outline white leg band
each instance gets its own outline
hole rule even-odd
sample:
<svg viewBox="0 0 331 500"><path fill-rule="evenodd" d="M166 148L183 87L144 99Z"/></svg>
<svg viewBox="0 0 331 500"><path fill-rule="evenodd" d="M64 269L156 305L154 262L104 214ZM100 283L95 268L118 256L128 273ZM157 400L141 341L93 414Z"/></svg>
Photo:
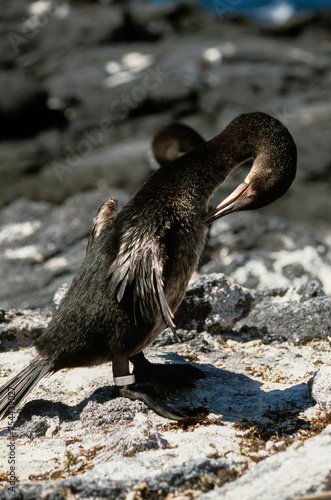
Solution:
<svg viewBox="0 0 331 500"><path fill-rule="evenodd" d="M130 375L118 377L113 377L114 382L116 386L123 386L130 385L135 383L135 376L134 374L130 374Z"/></svg>

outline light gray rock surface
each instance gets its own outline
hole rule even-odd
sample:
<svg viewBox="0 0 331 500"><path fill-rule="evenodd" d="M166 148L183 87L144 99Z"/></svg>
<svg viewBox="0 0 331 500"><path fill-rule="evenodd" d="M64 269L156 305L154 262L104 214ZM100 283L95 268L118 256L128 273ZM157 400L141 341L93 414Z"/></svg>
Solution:
<svg viewBox="0 0 331 500"><path fill-rule="evenodd" d="M313 379L311 388L312 396L316 402L320 404L325 411L331 413L331 368L330 364L325 366L322 366Z"/></svg>
<svg viewBox="0 0 331 500"><path fill-rule="evenodd" d="M233 214L218 221L211 227L210 236L205 253L205 257L200 268L201 273L224 272L232 277L235 281L248 288L286 288L290 286L299 287L316 278L322 285L326 293L331 296L331 272L330 229L322 238L305 225L291 222L284 217L272 217L260 212Z"/></svg>
<svg viewBox="0 0 331 500"><path fill-rule="evenodd" d="M59 206L46 202L35 202L25 199L19 199L0 210L0 269L2 280L0 291L1 308L31 308L51 306L53 295L63 282L70 282L84 259L88 236L97 210L108 196L119 198L119 209L128 199L128 195L117 189L87 191L74 195L66 200L64 204ZM199 274L221 272L232 277L237 283L250 289L276 289L274 303L276 305L276 296L282 297L288 287L305 287L308 282L316 280L322 287L327 296L331 296L331 235L318 236L300 224L258 213L244 213L231 215L217 222L212 228L203 257L198 270ZM319 309L327 319L328 298L320 296ZM306 301L309 307L308 297L299 300ZM226 321L224 315L222 321Z"/></svg>
<svg viewBox="0 0 331 500"><path fill-rule="evenodd" d="M85 256L87 240L93 223L93 219L99 207L108 196L117 197L120 209L128 198L124 192L114 189L110 190L96 190L78 194L68 199L63 205L57 206L47 202L35 202L23 198L17 200L3 209L0 214L0 271L2 279L0 293L1 307L31 308L51 306L53 295L63 282L71 281L81 264Z"/></svg>
<svg viewBox="0 0 331 500"><path fill-rule="evenodd" d="M251 470L241 478L237 480L235 485L227 485L210 493L200 496L202 500L214 499L217 495L225 500L234 500L240 498L244 500L254 500L258 498L262 500L268 500L274 498L288 500L299 497L307 492L323 493L324 489L321 484L327 485L327 481L330 477L331 461L330 451L331 443L331 424L321 434L303 443L295 443L287 450L265 460ZM271 490L276 487L277 496ZM268 486L266 486L266 478L268 478Z"/></svg>
<svg viewBox="0 0 331 500"><path fill-rule="evenodd" d="M224 494L226 498L242 498L253 499L256 490L264 500L293 498L297 495L327 488L328 484L331 426L315 438L331 421L326 404L329 399L329 370L324 366L331 365L331 348L329 339L316 339L300 346L266 331L257 316L254 325L243 327L237 333L236 325L246 321L254 311L255 305L253 295L224 276L215 274L192 281L178 315L181 344L175 344L167 329L146 352L149 360L161 362L192 362L206 374L192 389L173 392L157 388L162 398L174 409L193 416L182 423L175 423L158 417L142 403L112 397L111 366L105 365L88 369L65 370L42 380L20 412L11 435L4 421L0 449L2 461L6 462L8 440L14 441L19 481L14 485L17 498L41 497L47 494L51 498L100 498L104 497L137 499L142 495L160 498L195 497L216 498ZM3 313L0 332L3 337L0 375L2 382L23 367L35 354L34 348L18 349L28 345L29 336L37 336L50 317L38 311L20 313L9 311ZM2 498L13 498L5 481L6 476L2 476ZM223 306L226 292L225 322L219 321L219 313ZM309 465L309 471L301 481L299 471ZM295 307L298 302L289 298L288 303Z"/></svg>
<svg viewBox="0 0 331 500"><path fill-rule="evenodd" d="M192 416L183 423L165 421L140 403L112 397L111 366L62 371L39 382L20 411L11 436L4 421L0 430L0 498L23 500L45 497L49 500L113 498L117 500L218 498L231 499L288 500L317 493L322 497L331 490L330 385L331 348L330 342L331 252L330 211L331 56L330 13L299 17L282 26L268 27L234 16L226 18L216 4L214 16L190 2L161 5L136 2L27 2L23 0L4 0L0 15L0 176L0 384L26 365L35 354L30 340L42 333L51 317L54 293L64 284L69 284L84 258L87 239L98 206L109 196L119 197L120 207L151 173L150 146L155 130L176 119L196 128L207 140L217 134L239 113L260 110L274 115L289 128L299 148L298 179L285 197L260 212L234 214L212 225L205 253L175 320L183 344L177 344L167 328L145 352L155 362L190 362L206 374L192 389L172 392L156 388L169 406ZM15 442L15 472L19 480L9 491L8 462L11 439ZM239 168L211 203L225 197L246 174ZM54 300L58 303L65 290L65 285ZM45 8L42 15L30 9Z"/></svg>

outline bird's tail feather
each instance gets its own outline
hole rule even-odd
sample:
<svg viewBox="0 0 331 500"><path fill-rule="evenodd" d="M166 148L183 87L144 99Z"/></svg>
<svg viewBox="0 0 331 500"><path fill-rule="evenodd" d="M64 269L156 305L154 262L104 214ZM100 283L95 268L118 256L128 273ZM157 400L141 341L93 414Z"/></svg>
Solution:
<svg viewBox="0 0 331 500"><path fill-rule="evenodd" d="M0 388L0 420L8 415L12 411L17 409L24 399L41 379L47 374L52 371L52 364L49 360L43 359L37 356L25 368L6 383Z"/></svg>

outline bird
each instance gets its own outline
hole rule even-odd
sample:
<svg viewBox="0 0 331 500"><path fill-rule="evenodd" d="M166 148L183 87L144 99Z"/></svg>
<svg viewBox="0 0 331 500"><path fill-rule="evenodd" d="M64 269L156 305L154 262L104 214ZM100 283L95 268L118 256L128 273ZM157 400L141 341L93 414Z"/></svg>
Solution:
<svg viewBox="0 0 331 500"><path fill-rule="evenodd" d="M159 166L165 165L205 142L199 133L187 125L180 123L174 122L160 129L155 135L152 142L152 153ZM111 223L117 212L118 204L116 198L108 198L98 209L89 237L87 247L87 252L93 242L105 228Z"/></svg>
<svg viewBox="0 0 331 500"><path fill-rule="evenodd" d="M152 154L154 158L160 166L165 165L205 142L201 135L189 126L178 122L174 122L160 129L155 135L152 142ZM93 222L93 225L88 240L86 252L87 252L95 240L101 233L112 221L117 213L118 203L117 199L113 198L108 198L99 208ZM176 341L181 342L176 332L174 323L170 321L169 325L175 337ZM146 371L147 367L145 359L140 353L140 361L139 366ZM182 385L190 385L190 382L182 372ZM200 371L195 370L196 377L201 377L204 375ZM192 378L194 370L187 366L190 369ZM141 364L144 359L144 365ZM166 379L162 382L166 383Z"/></svg>
<svg viewBox="0 0 331 500"><path fill-rule="evenodd" d="M192 128L182 123L175 122L167 125L168 126L163 127L156 133L152 142L152 153L157 162L162 166L178 158L197 147L205 142L204 138Z"/></svg>
<svg viewBox="0 0 331 500"><path fill-rule="evenodd" d="M65 368L92 366L111 361L116 395L143 401L156 413L166 418L180 420L184 415L171 409L158 395L154 386L168 381L181 387L189 385L201 376L199 370L189 364L175 365L154 364L147 360L143 351L167 325L175 332L174 315L184 297L187 286L203 252L208 226L217 219L233 212L260 208L270 204L286 193L295 178L297 161L296 145L289 131L278 119L261 112L241 114L232 120L222 132L209 141L196 137L185 147L175 138L171 141L171 127L163 131L153 146L162 166L151 175L123 208L118 212L116 202L107 200L97 216L92 229L85 258L47 328L34 342L38 354L29 364L0 389L0 418L6 416L14 403L17 407L24 398L43 377ZM208 209L208 201L214 192L234 170L251 158L253 165L242 183L233 192L214 208ZM168 137L171 147L162 147L162 137ZM142 386L143 381L153 385L148 388Z"/></svg>

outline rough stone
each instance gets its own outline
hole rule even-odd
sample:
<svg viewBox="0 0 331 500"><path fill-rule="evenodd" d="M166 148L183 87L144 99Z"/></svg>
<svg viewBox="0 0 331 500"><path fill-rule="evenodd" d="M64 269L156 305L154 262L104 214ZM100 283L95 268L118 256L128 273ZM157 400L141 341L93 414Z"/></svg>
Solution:
<svg viewBox="0 0 331 500"><path fill-rule="evenodd" d="M252 298L249 292L236 285L229 279L225 276L214 274L203 276L198 280L195 280L190 283L183 301L175 317L176 324L181 328L188 330L193 329L198 331L219 332L232 330L235 323L240 319L244 318L250 311Z"/></svg>
<svg viewBox="0 0 331 500"><path fill-rule="evenodd" d="M86 134L93 130L104 132L102 140L93 148L97 158L97 150L116 144L124 138L130 144L138 132L145 141L150 139L155 129L174 119L195 122L207 138L216 134L237 114L258 109L269 112L282 120L289 128L297 142L300 160L296 185L277 210L313 225L316 218L323 227L328 225L329 193L327 183L330 177L329 147L330 125L328 104L330 89L329 69L331 56L328 22L314 15L290 21L290 27L262 28L251 20L225 15L216 4L211 14L197 6L195 2L184 2L153 6L134 2L129 4L61 3L45 5L42 14L22 0L6 1L0 21L3 36L0 42L0 64L3 68L0 80L0 93L5 106L32 102L39 96L33 115L33 127L20 120L25 133L33 134L51 123L56 148L51 148L52 141L42 141L48 151L38 151L37 137L31 137L29 153L26 157L27 170L1 191L0 204L6 204L20 195L58 202L82 189L84 175L74 175L71 183L68 175L66 189L59 188L54 200L54 190L47 189L46 178L51 179L53 161L64 164L70 152L78 153ZM6 147L15 151L21 166L27 145L13 134L21 129L16 124ZM12 153L2 158L2 169L15 172L15 160ZM85 182L98 182L97 169L93 172L87 169ZM39 119L36 109L41 106L51 120ZM115 44L116 34L125 32L128 39ZM66 120L62 131L58 129L61 116ZM122 164L111 167L120 173ZM108 120L107 127L102 127L102 120ZM129 18L132 29L126 30ZM15 83L8 86L9 77ZM306 201L302 205L302 192Z"/></svg>
<svg viewBox="0 0 331 500"><path fill-rule="evenodd" d="M0 267L2 278L0 293L1 307L6 308L29 308L51 306L53 295L63 282L70 283L84 258L87 238L97 209L108 196L119 198L120 208L129 198L124 192L113 189L105 189L76 194L59 207L45 202L34 202L20 198L0 211ZM232 214L212 227L206 249L199 268L199 274L224 272L241 285L250 288L286 289L290 287L300 288L315 280L322 284L328 297L331 293L331 238L316 237L312 232L297 224L292 224L284 219L255 213ZM328 299L322 296L311 303L327 318ZM217 323L222 330L227 329L223 303L222 315ZM240 300L237 306L247 310L248 290ZM192 318L201 323L194 305L188 305ZM211 321L215 328L217 311L212 312L214 306L205 304L204 308L211 307ZM308 302L297 307L302 308L310 306ZM206 325L200 324L199 329L210 328ZM223 293L233 293L229 289Z"/></svg>
<svg viewBox="0 0 331 500"><path fill-rule="evenodd" d="M65 120L58 111L52 110L47 106L47 93L38 82L30 78L25 74L18 71L0 72L0 88L7 91L0 93L0 116L2 124L0 131L0 138L23 137L33 136L42 129L64 125Z"/></svg>
<svg viewBox="0 0 331 500"><path fill-rule="evenodd" d="M326 293L331 295L331 255L329 237L321 238L304 225L292 222L282 217L271 217L263 213L251 213L231 214L227 218L221 219L212 226L204 258L199 269L200 273L224 272L241 285L250 288L287 288L291 286L300 287L315 279L321 282Z"/></svg>
<svg viewBox="0 0 331 500"><path fill-rule="evenodd" d="M50 311L40 311L36 310L32 311L25 310L21 311L7 310L0 310L0 351L8 351L16 350L20 348L30 346L32 341L45 330L50 319Z"/></svg>
<svg viewBox="0 0 331 500"><path fill-rule="evenodd" d="M331 414L331 366L322 366L314 376L312 383L311 389L312 395L315 401L320 404L325 411Z"/></svg>
<svg viewBox="0 0 331 500"><path fill-rule="evenodd" d="M78 194L70 198L61 206L57 206L44 202L32 202L26 199L19 199L3 209L0 214L0 271L2 279L0 293L1 307L32 308L51 306L54 293L65 282L70 283L84 259L88 235L92 226L93 219L100 205L110 196L118 198L120 208L127 199L127 195L119 190L110 190L104 189Z"/></svg>
<svg viewBox="0 0 331 500"><path fill-rule="evenodd" d="M119 498L131 492L144 491L146 495L165 496L170 493L178 496L192 490L197 497L208 491L216 496L224 490L230 498L239 498L244 484L252 480L252 486L247 489L247 498L253 498L253 483L259 489L269 485L262 498L291 498L283 493L291 482L294 494L321 491L327 479L328 455L330 425L319 438L315 437L329 422L310 396L309 383L318 363L330 363L330 343L323 343L298 347L286 342L265 344L260 341L223 341L206 332L201 332L210 347L208 351L197 349L194 340L171 346L148 348L147 355L150 360L161 362L193 361L207 376L197 382L194 388L173 393L157 388L162 398L179 411L195 410L196 415L182 425L166 421L146 408L143 403L113 397L109 366L62 371L40 382L19 414L14 429L16 448L20 458L16 466L21 480L15 486L16 494L24 498L49 494L50 498L62 490L64 499L69 495L85 498L109 495ZM33 349L2 353L2 379L21 368L35 355ZM310 475L302 483L298 475L310 455ZM6 439L1 440L1 456L6 456ZM270 481L270 475L278 472L283 481ZM2 475L3 485L1 494L6 499L7 486ZM8 435L5 428L0 431L4 438ZM282 471L286 462L287 474ZM322 456L326 462L321 466Z"/></svg>
<svg viewBox="0 0 331 500"><path fill-rule="evenodd" d="M311 283L305 286L278 291L267 291L257 294L257 299L248 317L238 323L236 327L247 326L256 326L257 324L270 336L290 340L295 343L305 343L316 340L329 339L331 334L331 299L322 293L321 288L316 287L315 283ZM313 293L310 292L315 289Z"/></svg>
<svg viewBox="0 0 331 500"><path fill-rule="evenodd" d="M276 497L281 500L287 500L301 496L308 492L318 494L316 498L324 498L323 493L328 487L328 481L330 477L331 459L329 451L331 446L331 426L328 426L320 435L306 442L299 448L294 447L267 459L263 461L234 483L200 496L201 500L208 500L220 497L225 500L234 500L238 498L245 500L253 500L257 498L264 500L270 500Z"/></svg>
<svg viewBox="0 0 331 500"><path fill-rule="evenodd" d="M191 2L163 4L132 2L27 2L23 0L4 0L0 18L0 111L2 119L0 154L2 178L0 189L0 298L1 384L22 368L36 355L30 340L48 326L54 293L62 286L55 299L55 308L83 260L89 231L98 206L110 195L120 198L120 207L151 172L147 153L156 129L178 119L197 129L207 139L213 137L239 113L260 110L276 116L288 127L297 142L299 158L297 179L287 196L259 213L236 213L213 224L205 253L176 318L181 344L177 344L167 328L145 352L149 360L160 363L193 363L206 374L193 388L174 392L158 387L154 388L172 408L192 416L182 424L163 420L141 403L113 397L110 365L63 371L41 380L18 413L12 438L5 422L0 431L0 462L8 464L8 439L15 439L18 481L13 492L8 490L8 470L0 468L1 498L16 499L114 498L132 500L144 498L204 498L284 500L330 491L330 346L331 244L330 221L330 83L331 49L330 14L300 16L279 27L267 27L234 15L226 17L219 2L214 5L213 15ZM245 177L245 166L233 175L211 203L223 197Z"/></svg>

